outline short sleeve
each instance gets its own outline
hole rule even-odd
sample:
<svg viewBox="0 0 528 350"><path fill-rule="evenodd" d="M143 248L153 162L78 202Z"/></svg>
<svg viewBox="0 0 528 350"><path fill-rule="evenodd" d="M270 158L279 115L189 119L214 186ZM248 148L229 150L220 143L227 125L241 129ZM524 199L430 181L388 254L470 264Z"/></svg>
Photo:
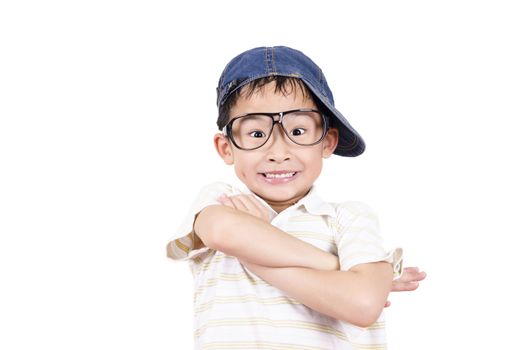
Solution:
<svg viewBox="0 0 528 350"><path fill-rule="evenodd" d="M371 208L360 202L347 202L339 205L336 209L337 214L336 241L341 270L345 271L356 265L366 263L385 261L392 264L395 279L401 275L402 265L402 249L398 248L388 251L384 250L383 239L380 234L378 217Z"/></svg>
<svg viewBox="0 0 528 350"><path fill-rule="evenodd" d="M177 260L187 260L203 254L211 249L208 247L204 247L194 250L196 235L193 230L196 215L206 207L215 204L220 204L217 200L222 194L231 195L237 194L238 191L228 184L216 182L202 188L200 192L193 202L185 218L177 230L175 235L171 238L167 245L167 256L172 259Z"/></svg>

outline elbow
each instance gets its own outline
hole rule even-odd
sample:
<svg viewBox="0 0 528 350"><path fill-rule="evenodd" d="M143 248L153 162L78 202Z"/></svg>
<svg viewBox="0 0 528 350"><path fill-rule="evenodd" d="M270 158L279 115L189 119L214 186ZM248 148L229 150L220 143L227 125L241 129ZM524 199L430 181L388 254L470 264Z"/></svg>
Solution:
<svg viewBox="0 0 528 350"><path fill-rule="evenodd" d="M365 302L361 304L358 310L356 305L356 312L355 317L347 319L345 321L354 325L362 328L366 328L371 326L377 321L381 314L383 310L383 306L379 308L379 305L372 305L374 304L369 302ZM354 313L349 313L350 315Z"/></svg>
<svg viewBox="0 0 528 350"><path fill-rule="evenodd" d="M347 316L344 321L354 325L362 328L366 328L370 326L376 322L380 316L383 310L385 303L384 301L382 305L379 301L373 300L374 298L368 297L363 299L360 305L355 305L353 310L347 312Z"/></svg>
<svg viewBox="0 0 528 350"><path fill-rule="evenodd" d="M392 286L392 270L389 264L385 263L378 263L374 264L366 264L361 268L361 272L356 272L351 268L352 272L364 277L359 280L364 282L355 300L348 298L349 302L346 309L347 313L346 321L359 327L365 328L370 326L376 322L380 316L384 308Z"/></svg>

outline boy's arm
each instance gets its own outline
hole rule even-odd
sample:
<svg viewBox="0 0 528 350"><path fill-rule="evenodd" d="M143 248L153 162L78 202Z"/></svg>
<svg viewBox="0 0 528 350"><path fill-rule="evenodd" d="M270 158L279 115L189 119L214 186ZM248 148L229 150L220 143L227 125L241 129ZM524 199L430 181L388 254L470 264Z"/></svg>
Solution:
<svg viewBox="0 0 528 350"><path fill-rule="evenodd" d="M252 264L246 261L241 262L254 273L272 285L276 287L306 306L331 317L362 327L368 327L376 321L384 307L391 288L393 276L392 269L389 263L383 262L356 265L347 271L325 271L306 268L289 267L285 268L273 268Z"/></svg>
<svg viewBox="0 0 528 350"><path fill-rule="evenodd" d="M201 239L205 245L213 249L221 251L228 255L234 256L242 260L265 267L303 267L324 270L339 270L339 261L337 257L310 244L294 237L273 226L263 218L225 205L212 205L205 208L197 215L194 225L194 231Z"/></svg>
<svg viewBox="0 0 528 350"><path fill-rule="evenodd" d="M239 246L240 252L231 255L237 256L245 266L265 280L307 306L329 316L360 326L367 326L376 321L386 302L389 290L398 291L417 289L417 282L425 278L425 274L416 268L411 271L406 269L400 280L392 281L392 269L388 263L373 263L357 265L348 271L339 271L339 261L335 256L289 235L269 224L264 230L246 231L239 225L243 232L232 231L231 238L241 238L246 241ZM245 214L240 217L253 228L256 221L247 221L249 217L260 221L258 226L267 223L265 214L258 210L259 202L252 206L245 196L240 196L243 201L221 201L225 206L215 206L216 214ZM221 240L230 237L227 229L224 233L210 235L204 232L214 221L205 222L212 219L213 212L206 213L197 223L202 236L213 244L219 250L230 250L237 246L234 239L231 243ZM274 254L280 255L281 253L292 260L285 261L294 265L308 267L279 267L282 257L274 258ZM258 260L265 260L261 248L271 253L269 265L265 266L258 264ZM291 252L298 252L298 249L314 249L317 254L307 251L295 259ZM283 249L286 243L292 244L291 239L295 240L293 248ZM223 225L230 221L227 216L222 221ZM223 213L220 208L233 209ZM236 222L238 217L234 215L230 219ZM300 243L306 243L301 247L295 247ZM256 255L254 261L251 256L252 252ZM244 259L243 255L250 256L249 259ZM306 261L303 257L311 257ZM260 248L260 241L264 243ZM328 257L332 262L328 264ZM407 279L405 272L409 272ZM211 238L215 235L216 241Z"/></svg>

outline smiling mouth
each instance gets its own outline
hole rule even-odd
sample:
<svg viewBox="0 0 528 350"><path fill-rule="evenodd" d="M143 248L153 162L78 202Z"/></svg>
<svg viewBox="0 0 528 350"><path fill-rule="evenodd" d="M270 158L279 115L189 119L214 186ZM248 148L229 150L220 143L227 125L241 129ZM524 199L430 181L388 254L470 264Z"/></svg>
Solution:
<svg viewBox="0 0 528 350"><path fill-rule="evenodd" d="M298 173L294 171L290 171L292 172L279 172L261 173L265 178L272 179L285 179L290 178L296 175Z"/></svg>

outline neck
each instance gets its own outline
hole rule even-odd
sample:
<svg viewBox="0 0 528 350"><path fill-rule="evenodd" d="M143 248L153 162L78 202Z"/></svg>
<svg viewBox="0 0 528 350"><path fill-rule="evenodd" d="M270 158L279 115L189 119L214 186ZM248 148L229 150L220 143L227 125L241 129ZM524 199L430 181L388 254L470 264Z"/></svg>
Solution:
<svg viewBox="0 0 528 350"><path fill-rule="evenodd" d="M275 211L275 212L279 213L281 212L287 208L291 206L292 206L298 202L286 203L277 204L269 203L268 201L268 203Z"/></svg>
<svg viewBox="0 0 528 350"><path fill-rule="evenodd" d="M308 190L307 192L300 195L287 201L276 202L267 199L263 199L278 213L279 213L288 208L294 205L305 196L310 191Z"/></svg>

